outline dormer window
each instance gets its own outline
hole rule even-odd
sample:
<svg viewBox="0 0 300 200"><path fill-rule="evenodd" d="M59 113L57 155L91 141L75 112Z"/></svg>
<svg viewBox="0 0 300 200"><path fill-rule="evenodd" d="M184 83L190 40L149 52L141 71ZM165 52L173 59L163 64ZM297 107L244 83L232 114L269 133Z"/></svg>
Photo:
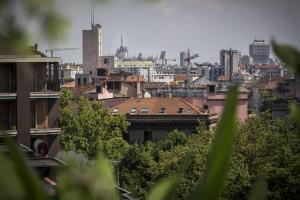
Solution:
<svg viewBox="0 0 300 200"><path fill-rule="evenodd" d="M177 113L182 113L183 112L183 108L178 108L177 111Z"/></svg>
<svg viewBox="0 0 300 200"><path fill-rule="evenodd" d="M143 108L142 108L140 112L143 113L148 113L149 111L149 109L145 107Z"/></svg>
<svg viewBox="0 0 300 200"><path fill-rule="evenodd" d="M112 112L112 114L114 114L118 113L119 109L120 108L114 108Z"/></svg>
<svg viewBox="0 0 300 200"><path fill-rule="evenodd" d="M161 107L159 113L165 113L166 111L165 107Z"/></svg>
<svg viewBox="0 0 300 200"><path fill-rule="evenodd" d="M191 108L187 108L186 111L186 113L192 113L192 109Z"/></svg>
<svg viewBox="0 0 300 200"><path fill-rule="evenodd" d="M136 112L136 108L131 108L131 109L130 113L133 114L137 113Z"/></svg>

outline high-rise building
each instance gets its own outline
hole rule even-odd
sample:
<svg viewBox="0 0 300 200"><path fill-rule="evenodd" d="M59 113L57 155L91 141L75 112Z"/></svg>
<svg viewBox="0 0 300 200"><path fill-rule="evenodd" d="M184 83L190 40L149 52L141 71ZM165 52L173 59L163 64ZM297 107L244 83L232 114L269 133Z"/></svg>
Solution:
<svg viewBox="0 0 300 200"><path fill-rule="evenodd" d="M241 55L241 53L237 50L228 49L230 50L223 50L223 48L220 52L220 64L224 69L224 75L231 77L234 73L238 73L238 67L240 63Z"/></svg>
<svg viewBox="0 0 300 200"><path fill-rule="evenodd" d="M180 66L184 66L188 64L186 59L188 56L188 52L186 51L182 51L184 52L180 52Z"/></svg>
<svg viewBox="0 0 300 200"><path fill-rule="evenodd" d="M123 45L123 39L121 35L121 44L120 48L117 49L116 53L115 57L116 56L118 60L123 60L127 58L128 58L128 51L127 47Z"/></svg>
<svg viewBox="0 0 300 200"><path fill-rule="evenodd" d="M253 63L256 64L267 64L270 56L270 45L265 43L265 41L263 40L254 40L254 42L249 45L249 54L253 59Z"/></svg>
<svg viewBox="0 0 300 200"><path fill-rule="evenodd" d="M94 25L93 20L92 21L91 26L91 30L83 30L83 58L83 70L84 74L90 74L92 77L96 75L96 68L99 67L100 55L101 57L103 53L102 50L103 43L102 34L102 26L99 24Z"/></svg>

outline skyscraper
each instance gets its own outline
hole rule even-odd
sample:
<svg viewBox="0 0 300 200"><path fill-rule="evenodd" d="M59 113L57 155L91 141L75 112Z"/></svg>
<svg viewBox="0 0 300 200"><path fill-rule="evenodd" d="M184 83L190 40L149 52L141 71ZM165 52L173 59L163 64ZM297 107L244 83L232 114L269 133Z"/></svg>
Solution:
<svg viewBox="0 0 300 200"><path fill-rule="evenodd" d="M102 47L103 43L102 36L102 26L99 24L94 24L94 20L92 16L91 23L91 30L83 30L83 44L83 72L86 74L91 74L93 77L96 73L96 67L99 67L99 64L100 56L102 56Z"/></svg>
<svg viewBox="0 0 300 200"><path fill-rule="evenodd" d="M255 38L254 42L249 45L249 54L253 59L253 63L256 64L267 64L270 56L270 45L265 43L265 41L263 40L256 40Z"/></svg>
<svg viewBox="0 0 300 200"><path fill-rule="evenodd" d="M231 77L233 74L238 72L238 68L240 61L241 57L241 53L237 50L231 50L233 49L225 50L222 49L220 52L220 64L224 69L224 75Z"/></svg>

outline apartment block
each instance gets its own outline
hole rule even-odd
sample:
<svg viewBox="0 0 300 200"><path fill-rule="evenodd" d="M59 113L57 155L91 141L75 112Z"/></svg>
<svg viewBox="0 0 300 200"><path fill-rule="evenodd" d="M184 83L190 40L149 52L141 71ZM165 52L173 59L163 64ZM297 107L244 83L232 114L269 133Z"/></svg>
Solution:
<svg viewBox="0 0 300 200"><path fill-rule="evenodd" d="M18 54L7 44L0 47L0 115L1 137L5 136L13 137L18 142L34 150L34 143L37 139L41 140L48 145L48 156L55 156L59 149L59 134L60 132L58 114L58 105L60 93L59 76L59 64L60 58L49 58L33 49L30 54L22 55ZM0 44L8 43L6 38L0 36ZM0 141L4 141L2 137Z"/></svg>

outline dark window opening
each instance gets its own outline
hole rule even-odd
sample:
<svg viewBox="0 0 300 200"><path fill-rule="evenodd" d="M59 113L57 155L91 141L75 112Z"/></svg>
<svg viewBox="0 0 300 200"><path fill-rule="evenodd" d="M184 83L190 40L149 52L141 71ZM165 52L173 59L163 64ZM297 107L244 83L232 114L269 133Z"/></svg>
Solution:
<svg viewBox="0 0 300 200"><path fill-rule="evenodd" d="M109 58L104 58L104 64L109 64Z"/></svg>
<svg viewBox="0 0 300 200"><path fill-rule="evenodd" d="M85 86L87 83L87 81L85 77L83 81L84 83Z"/></svg>
<svg viewBox="0 0 300 200"><path fill-rule="evenodd" d="M152 131L144 131L144 142L151 141L152 139Z"/></svg>
<svg viewBox="0 0 300 200"><path fill-rule="evenodd" d="M80 86L81 84L81 79L79 77L77 80L77 85Z"/></svg>
<svg viewBox="0 0 300 200"><path fill-rule="evenodd" d="M177 111L177 113L182 113L183 112L183 108L178 108Z"/></svg>
<svg viewBox="0 0 300 200"><path fill-rule="evenodd" d="M103 90L101 86L96 86L96 93L102 93L102 89Z"/></svg>

